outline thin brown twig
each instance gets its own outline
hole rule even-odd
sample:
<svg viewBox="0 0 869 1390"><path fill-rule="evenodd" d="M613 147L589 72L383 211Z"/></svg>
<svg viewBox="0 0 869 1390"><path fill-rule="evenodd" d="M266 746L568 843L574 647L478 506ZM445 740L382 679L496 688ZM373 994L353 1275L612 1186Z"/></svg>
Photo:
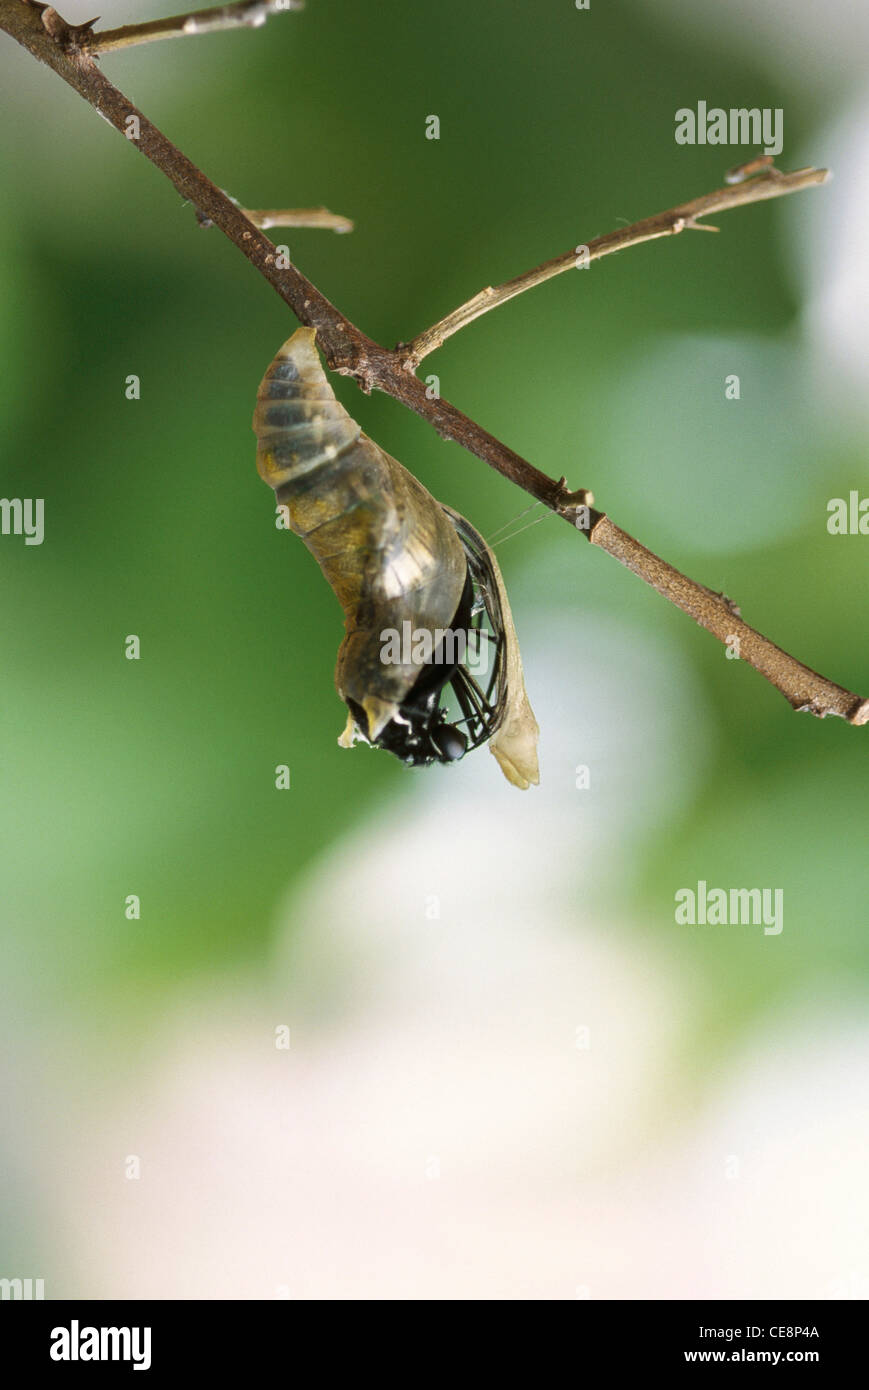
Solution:
<svg viewBox="0 0 869 1390"><path fill-rule="evenodd" d="M582 244L496 287L487 287L399 349L409 367L414 368L448 338L478 318L518 295L558 275L632 246L689 230L718 231L698 219L740 206L780 196L823 183L830 177L827 170L810 168L787 173L766 164L756 177L738 182Z"/></svg>
<svg viewBox="0 0 869 1390"><path fill-rule="evenodd" d="M0 0L0 26L35 58L49 66L125 136L135 129L134 143L191 203L238 247L305 325L315 328L318 344L332 370L352 376L363 390L381 389L427 420L442 437L456 441L586 534L591 543L605 550L724 642L738 634L743 658L784 694L794 708L842 716L853 724L869 723L869 701L825 680L743 623L733 603L681 574L591 507L592 495L584 490L569 492L564 479L551 479L441 397L433 397L406 364L406 353L383 348L354 325L293 265L279 265L274 245L239 207L186 158L99 70L85 42L87 26L69 26L54 10L25 0ZM796 191L788 177L769 174L740 186L737 201L719 201L734 190L721 190L682 206L694 208L693 219L720 209ZM604 237L611 250L674 232L673 225L661 226L672 211ZM802 171L799 187L823 181L824 171Z"/></svg>
<svg viewBox="0 0 869 1390"><path fill-rule="evenodd" d="M159 40L192 36L246 27L261 27L272 14L301 10L304 0L238 0L238 2L221 7L190 12L160 20L120 27L95 33L88 45L90 52L96 56Z"/></svg>
<svg viewBox="0 0 869 1390"><path fill-rule="evenodd" d="M354 231L354 224L352 220L342 215L333 213L324 207L312 209L256 210L243 208L237 199L232 200L251 224L263 230L274 228L299 228L331 230L340 234ZM204 229L215 225L210 217L196 209L197 220Z"/></svg>
<svg viewBox="0 0 869 1390"><path fill-rule="evenodd" d="M333 213L324 207L310 209L260 210L243 209L245 214L255 226L263 230L274 228L319 228L333 231L340 234L351 232L354 228L354 222L345 216Z"/></svg>
<svg viewBox="0 0 869 1390"><path fill-rule="evenodd" d="M592 523L589 538L594 545L598 545L727 645L778 689L797 711L807 711L819 716L838 715L856 725L869 723L869 699L862 699L796 660L743 621L736 605L724 595L708 589L685 576L619 528L604 514Z"/></svg>

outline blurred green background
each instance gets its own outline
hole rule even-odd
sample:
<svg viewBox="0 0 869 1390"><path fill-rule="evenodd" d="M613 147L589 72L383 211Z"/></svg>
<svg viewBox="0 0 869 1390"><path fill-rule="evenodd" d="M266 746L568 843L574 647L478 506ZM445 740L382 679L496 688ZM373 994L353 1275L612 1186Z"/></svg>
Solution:
<svg viewBox="0 0 869 1390"><path fill-rule="evenodd" d="M273 497L257 477L250 420L259 377L296 321L218 230L202 231L166 181L72 92L3 37L0 242L0 496L46 498L45 544L2 538L2 970L11 1028L52 1018L110 1073L119 1034L134 1052L175 990L220 971L268 976L278 905L343 836L413 796L462 806L465 768L410 773L386 756L337 748L344 715L331 681L342 626L337 605L303 546L274 528ZM470 295L593 236L715 188L744 151L674 144L674 110L697 103L784 108L783 169L833 160L830 134L860 92L819 55L814 78L779 61L737 16L725 45L712 9L683 26L680 6L497 3L418 5L314 0L259 30L156 45L105 58L104 71L219 185L249 207L325 205L354 219L354 233L276 232L306 274L367 333L388 345L409 338ZM426 362L445 396L545 471L587 488L619 524L697 579L736 598L748 620L811 666L854 690L869 694L865 625L869 540L827 535L826 502L855 488L869 496L862 403L843 411L804 311L809 262L823 247L824 201L848 196L847 166L830 187L722 215L720 232L647 245L549 283L470 327ZM681 1045L700 1075L777 1001L847 979L861 995L869 982L866 732L790 713L781 696L610 559L547 518L499 552L522 638L556 613L558 642L578 675L558 696L566 725L576 720L583 673L612 658L586 639L586 620L632 626L668 657L667 679L686 684L686 739L702 726L706 762L686 802L613 843L594 880L592 903L622 917L639 953L678 953L690 984ZM398 405L336 380L336 392L369 433L486 533L522 511L528 499ZM785 887L786 917L780 940L742 929L687 936L671 917L674 888L697 882ZM593 730L577 728L573 758L554 758L542 727L542 786L508 813L533 818L551 786L569 787ZM103 26L161 12L103 5ZM497 784L488 836L518 793ZM580 924L591 900L584 883L568 905ZM743 399L725 402L724 376L739 373ZM292 791L274 790L277 763L291 765ZM143 919L127 923L122 904L139 894ZM128 633L141 638L141 661L123 659ZM428 113L440 115L441 140L423 138ZM128 374L141 377L141 400L124 399ZM565 846L572 843L569 798L560 814ZM525 654L531 700L542 676Z"/></svg>

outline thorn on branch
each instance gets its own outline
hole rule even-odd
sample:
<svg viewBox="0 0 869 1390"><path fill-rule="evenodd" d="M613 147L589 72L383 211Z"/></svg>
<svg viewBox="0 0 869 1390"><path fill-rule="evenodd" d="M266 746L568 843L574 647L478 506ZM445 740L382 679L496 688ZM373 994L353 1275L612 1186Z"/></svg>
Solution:
<svg viewBox="0 0 869 1390"><path fill-rule="evenodd" d="M554 509L560 513L565 514L571 510L580 507L589 507L594 505L594 493L588 489L570 490L567 486L566 478L563 476L558 480L555 506Z"/></svg>
<svg viewBox="0 0 869 1390"><path fill-rule="evenodd" d="M774 155L762 154L728 170L725 175L725 183L730 184L737 184L759 174L763 176L783 177L774 165Z"/></svg>
<svg viewBox="0 0 869 1390"><path fill-rule="evenodd" d="M684 223L685 229L716 233L720 231L719 227L698 220L693 216L686 219Z"/></svg>
<svg viewBox="0 0 869 1390"><path fill-rule="evenodd" d="M741 618L741 608L738 604L722 592L718 592L716 596L721 600L731 614L737 618Z"/></svg>
<svg viewBox="0 0 869 1390"><path fill-rule="evenodd" d="M59 45L64 52L70 56L91 56L94 37L93 27L99 20L99 16L78 25L70 25L52 6L40 3L36 0L27 0L28 4L39 12L44 29Z"/></svg>

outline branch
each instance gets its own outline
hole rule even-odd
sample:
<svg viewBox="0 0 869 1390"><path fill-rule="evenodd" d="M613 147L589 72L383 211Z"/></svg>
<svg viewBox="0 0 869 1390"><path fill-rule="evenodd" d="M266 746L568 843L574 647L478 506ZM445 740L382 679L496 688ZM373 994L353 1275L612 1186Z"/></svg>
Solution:
<svg viewBox="0 0 869 1390"><path fill-rule="evenodd" d="M184 156L100 71L86 43L90 26L68 26L54 10L22 0L0 0L0 26L37 59L50 67L125 136L136 130L133 142L199 212L221 229L284 300L302 324L316 329L318 344L332 370L353 377L363 391L383 390L429 422L441 436L459 443L572 525L581 526L591 543L605 550L723 641L735 632L742 642L741 654L798 709L807 709L818 715L837 714L856 724L869 723L869 702L825 680L745 625L727 600L682 575L612 523L606 515L591 509L592 495L584 490L569 492L564 479L553 480L442 398L430 399L423 384L406 366L407 353L383 348L345 318L296 266L278 269L274 245L239 207ZM674 232L673 213L690 221L718 210L771 197L823 181L825 172L810 170L791 176L769 172L737 189L725 189L597 240L598 254Z"/></svg>
<svg viewBox="0 0 869 1390"><path fill-rule="evenodd" d="M749 663L784 695L794 709L823 717L828 714L837 715L856 725L869 724L869 699L864 699L831 682L786 653L743 621L738 607L724 595L708 589L689 579L619 528L606 515L598 515L592 522L589 533L591 543L602 548L723 642L736 645L739 657Z"/></svg>
<svg viewBox="0 0 869 1390"><path fill-rule="evenodd" d="M215 9L200 10L146 23L126 26L93 34L88 44L88 51L95 56L149 42L247 27L261 27L271 14L301 10L305 0L239 0L239 2Z"/></svg>
<svg viewBox="0 0 869 1390"><path fill-rule="evenodd" d="M351 232L354 228L354 223L349 218L334 213L323 207L311 209L267 210L257 210L243 209L246 216L257 227L264 230L272 228L319 228L331 230L340 234Z"/></svg>
<svg viewBox="0 0 869 1390"><path fill-rule="evenodd" d="M271 228L283 227L326 229L339 233L353 232L354 224L352 220L342 215L333 213L324 207L311 209L259 210L246 209L233 199L245 217L255 226L263 230ZM212 219L197 209L197 219L201 227L206 228L214 225Z"/></svg>
<svg viewBox="0 0 869 1390"><path fill-rule="evenodd" d="M698 219L740 206L782 196L827 181L828 170L809 168L789 173L780 172L764 159L757 177L742 181L739 167L729 175L733 184L578 246L496 287L487 287L407 344L399 344L407 368L413 369L448 338L476 319L516 296L558 275L629 247L660 238L679 234L685 230L712 231L719 230ZM755 167L759 161L751 161L746 170Z"/></svg>

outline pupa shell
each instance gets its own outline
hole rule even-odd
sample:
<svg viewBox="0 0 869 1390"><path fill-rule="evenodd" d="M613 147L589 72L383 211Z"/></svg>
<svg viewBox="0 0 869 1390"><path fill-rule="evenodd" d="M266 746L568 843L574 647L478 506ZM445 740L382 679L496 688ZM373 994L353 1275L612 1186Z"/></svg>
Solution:
<svg viewBox="0 0 869 1390"><path fill-rule="evenodd" d="M518 645L500 570L485 542L462 516L437 502L415 477L367 436L337 400L319 359L313 329L301 328L280 348L260 384L254 416L258 470L286 511L290 526L313 554L344 611L346 634L339 650L335 676L337 690L351 712L341 741L347 745L358 735L412 762L451 761L468 747L487 741L509 780L522 788L537 780L537 727L525 691ZM436 670L406 653L385 662L383 634L410 624L414 634L430 635L430 648L438 648L438 634L452 630L483 605L495 634L497 682L488 696L459 664ZM447 685L462 685L464 718L448 722L441 698Z"/></svg>

